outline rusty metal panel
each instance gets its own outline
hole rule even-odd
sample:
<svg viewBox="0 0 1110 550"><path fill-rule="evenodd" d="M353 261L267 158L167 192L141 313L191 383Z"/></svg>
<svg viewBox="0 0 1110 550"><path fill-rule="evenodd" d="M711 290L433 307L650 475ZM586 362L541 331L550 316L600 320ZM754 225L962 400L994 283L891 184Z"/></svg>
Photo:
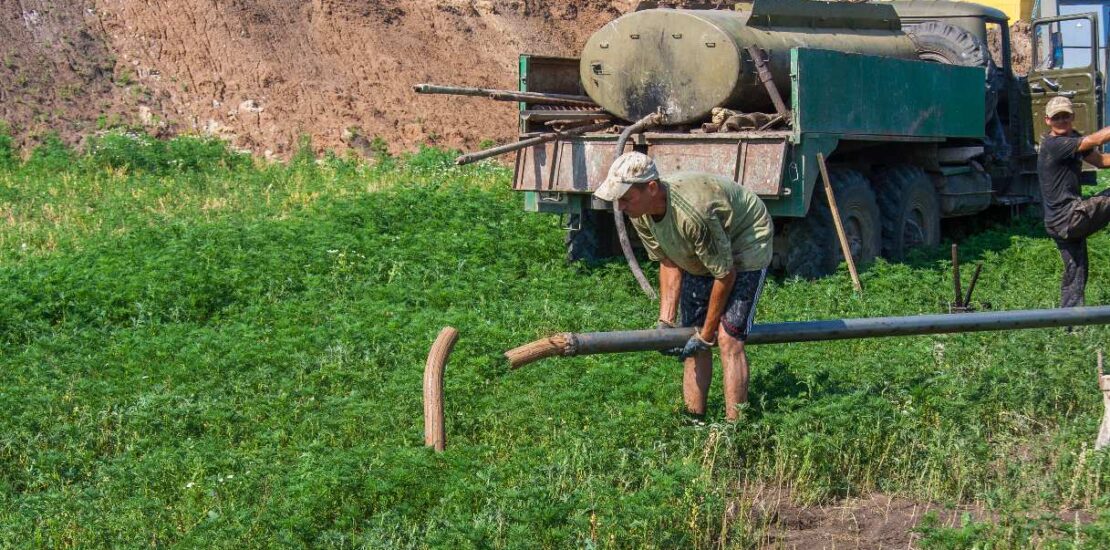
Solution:
<svg viewBox="0 0 1110 550"><path fill-rule="evenodd" d="M550 191L588 193L600 185L606 176L613 158L614 144L612 140L569 139L535 146L521 150L517 155L513 189L525 191ZM631 143L625 149L631 150Z"/></svg>
<svg viewBox="0 0 1110 550"><path fill-rule="evenodd" d="M576 141L559 142L559 152L558 165L554 177L554 185L556 189L571 192L591 192L603 183L614 155L614 144L610 141Z"/></svg>
<svg viewBox="0 0 1110 550"><path fill-rule="evenodd" d="M761 196L780 196L783 192L783 172L786 153L786 140L752 140L741 142L739 160L736 170L737 176L735 180L745 187Z"/></svg>
<svg viewBox="0 0 1110 550"><path fill-rule="evenodd" d="M768 137L731 135L727 137L683 136L668 136L664 134L651 134L641 141L663 175L685 171L707 172L729 178L765 197L778 197L784 194L782 178L786 156L787 138L783 136ZM589 193L598 187L606 176L614 154L614 137L575 138L537 145L517 151L513 189L520 191L537 191L579 193ZM633 146L630 142L625 149L630 151Z"/></svg>
<svg viewBox="0 0 1110 550"><path fill-rule="evenodd" d="M551 165L551 159L555 147L553 143L545 143L517 151L515 164L513 190L530 191L547 190L546 183Z"/></svg>
<svg viewBox="0 0 1110 550"><path fill-rule="evenodd" d="M786 155L786 137L768 138L741 138L724 141L651 139L649 151L662 175L683 171L705 172L729 178L763 196L779 196L783 194L782 173Z"/></svg>
<svg viewBox="0 0 1110 550"><path fill-rule="evenodd" d="M696 171L734 178L738 152L736 141L711 143L701 142L659 142L653 141L648 152L654 160L659 172L665 177L668 173Z"/></svg>

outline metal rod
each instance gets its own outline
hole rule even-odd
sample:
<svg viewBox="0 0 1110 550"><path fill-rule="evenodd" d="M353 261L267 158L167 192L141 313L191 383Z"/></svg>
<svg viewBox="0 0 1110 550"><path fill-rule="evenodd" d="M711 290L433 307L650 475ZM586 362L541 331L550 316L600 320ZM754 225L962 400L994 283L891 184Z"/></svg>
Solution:
<svg viewBox="0 0 1110 550"><path fill-rule="evenodd" d="M522 102L534 105L551 105L577 107L595 107L599 106L588 97L571 99L560 97L553 97L547 94L505 91L496 91L493 93L489 94L489 98L500 101L507 101Z"/></svg>
<svg viewBox="0 0 1110 550"><path fill-rule="evenodd" d="M816 157L820 174L824 184L823 185L831 212L841 248L849 269L852 283L856 292L862 292L862 287L851 251L840 215L828 174L824 157L822 153L817 153Z"/></svg>
<svg viewBox="0 0 1110 550"><path fill-rule="evenodd" d="M1110 324L1110 306L972 313L956 316L946 314L896 317L886 317L758 324L753 326L746 341L748 345L936 334ZM585 333L571 334L573 341L564 355L583 355L669 349L684 344L695 330L687 327L672 329Z"/></svg>
<svg viewBox="0 0 1110 550"><path fill-rule="evenodd" d="M790 114L778 89L773 80L773 76L768 68L764 51L756 46L750 44L746 49L752 58L758 73L759 78L769 95L776 110L777 114L781 115L785 120L790 120Z"/></svg>
<svg viewBox="0 0 1110 550"><path fill-rule="evenodd" d="M551 127L561 127L562 130L567 130L590 124L592 122L606 121L611 120L607 117L590 117L592 118L576 119L563 119L549 120L544 122L544 126Z"/></svg>
<svg viewBox="0 0 1110 550"><path fill-rule="evenodd" d="M964 302L964 306L969 306L971 303L972 296L981 273L982 267L983 266L982 262L978 262L974 273L968 288Z"/></svg>
<svg viewBox="0 0 1110 550"><path fill-rule="evenodd" d="M469 87L446 86L430 84L418 84L413 86L414 92L422 94L457 95L463 96L482 97L505 101L515 101L536 104L579 106L596 106L597 104L588 96L564 94L545 93Z"/></svg>
<svg viewBox="0 0 1110 550"><path fill-rule="evenodd" d="M605 122L596 124L574 128L569 130L541 135L512 143L457 157L455 161L456 165L464 165L495 156L556 140L568 136L577 135L594 131L600 131L610 127L611 123Z"/></svg>
<svg viewBox="0 0 1110 550"><path fill-rule="evenodd" d="M953 242L951 249L951 257L953 269L954 301L954 308L963 308L963 295L961 286L960 270L958 252L958 245Z"/></svg>
<svg viewBox="0 0 1110 550"><path fill-rule="evenodd" d="M538 111L523 111L521 115L522 119L529 122L566 122L581 121L608 120L613 117L606 113L598 111L564 111L560 110Z"/></svg>

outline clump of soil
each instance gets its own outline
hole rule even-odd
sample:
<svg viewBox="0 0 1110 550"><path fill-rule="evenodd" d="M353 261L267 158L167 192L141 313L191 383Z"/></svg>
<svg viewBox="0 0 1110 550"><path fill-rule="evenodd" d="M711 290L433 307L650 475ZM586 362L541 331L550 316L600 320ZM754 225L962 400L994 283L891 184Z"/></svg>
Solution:
<svg viewBox="0 0 1110 550"><path fill-rule="evenodd" d="M1032 36L1031 38L1032 26L1030 21L1020 20L1010 28L1012 55L1013 66L1015 74L1026 76L1032 68Z"/></svg>

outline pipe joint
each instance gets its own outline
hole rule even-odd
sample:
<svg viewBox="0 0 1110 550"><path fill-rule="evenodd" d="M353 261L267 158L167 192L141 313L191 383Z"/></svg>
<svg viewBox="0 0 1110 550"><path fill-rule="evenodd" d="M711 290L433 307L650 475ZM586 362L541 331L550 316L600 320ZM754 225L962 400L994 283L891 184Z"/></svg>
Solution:
<svg viewBox="0 0 1110 550"><path fill-rule="evenodd" d="M564 338L565 342L563 350L563 355L568 357L577 355L579 350L579 343L577 335L574 333L563 333L562 336Z"/></svg>

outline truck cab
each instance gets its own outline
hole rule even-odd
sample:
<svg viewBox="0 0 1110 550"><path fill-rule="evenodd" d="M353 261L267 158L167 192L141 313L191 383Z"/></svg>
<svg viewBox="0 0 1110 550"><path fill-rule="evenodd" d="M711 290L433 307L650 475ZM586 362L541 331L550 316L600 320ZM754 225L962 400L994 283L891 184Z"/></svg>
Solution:
<svg viewBox="0 0 1110 550"><path fill-rule="evenodd" d="M1075 110L1075 128L1085 134L1095 131L1107 124L1107 100L1105 90L1105 72L1107 64L1107 51L1100 38L1106 35L1100 31L1100 14L1095 12L1067 13L1069 8L1087 9L1089 6L1061 6L1062 15L1034 20L1032 28L1032 56L1028 85L1033 116L1034 138L1038 144L1048 130L1043 115L1046 104L1054 97L1060 96L1070 98Z"/></svg>

